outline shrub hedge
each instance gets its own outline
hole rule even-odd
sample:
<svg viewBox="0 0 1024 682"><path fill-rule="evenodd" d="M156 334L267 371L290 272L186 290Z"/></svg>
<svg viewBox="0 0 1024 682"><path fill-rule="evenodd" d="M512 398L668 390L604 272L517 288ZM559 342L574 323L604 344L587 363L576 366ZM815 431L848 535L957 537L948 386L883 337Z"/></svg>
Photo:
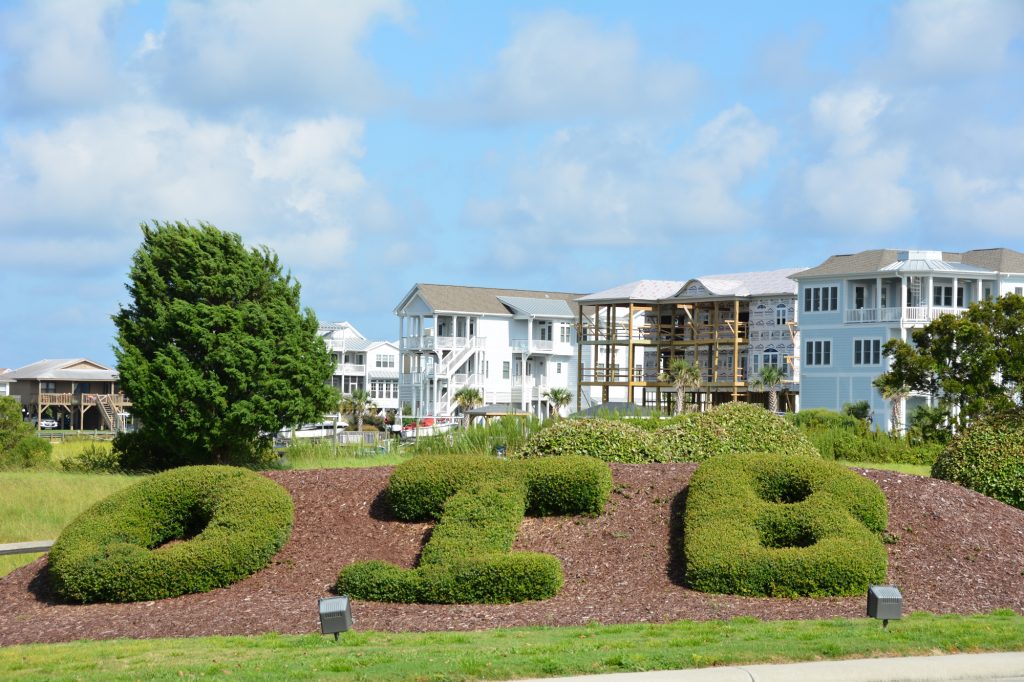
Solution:
<svg viewBox="0 0 1024 682"><path fill-rule="evenodd" d="M524 457L581 454L608 461L635 463L675 461L703 461L715 455L737 452L770 452L818 457L819 453L811 442L797 429L781 418L756 405L736 402L720 405L705 412L684 414L667 420L645 419L632 421L601 419L576 419L562 420L534 435L521 452Z"/></svg>
<svg viewBox="0 0 1024 682"><path fill-rule="evenodd" d="M97 503L65 528L49 553L49 565L57 592L66 599L78 602L124 602L153 600L210 590L232 584L263 568L288 539L293 524L293 505L290 495L278 484L246 469L224 466L191 466L171 470L150 477Z"/></svg>
<svg viewBox="0 0 1024 682"><path fill-rule="evenodd" d="M625 420L594 418L575 418L558 421L534 434L520 451L522 457L573 455L582 455L609 461L632 463L663 462L668 460L668 452L657 434Z"/></svg>
<svg viewBox="0 0 1024 682"><path fill-rule="evenodd" d="M603 462L590 458L574 456L506 461L483 456L421 456L396 467L387 492L397 517L409 520L435 518L439 520L421 554L418 568L405 569L380 561L359 562L342 569L335 590L366 600L414 603L505 603L549 598L557 594L563 583L561 564L555 556L526 552L511 552L517 530L527 510L535 514L598 514L605 507L612 485L610 470Z"/></svg>
<svg viewBox="0 0 1024 682"><path fill-rule="evenodd" d="M699 591L758 596L834 596L862 594L870 584L885 582L888 554L878 534L887 526L886 500L877 485L835 463L813 458L756 453L722 455L704 462L690 480L686 505L684 545L687 584Z"/></svg>
<svg viewBox="0 0 1024 682"><path fill-rule="evenodd" d="M52 445L46 440L34 435L29 435L19 439L8 449L0 452L0 469L26 469L46 467L51 461Z"/></svg>
<svg viewBox="0 0 1024 682"><path fill-rule="evenodd" d="M985 418L974 423L955 437L934 463L931 473L933 477L954 482L1018 508L1024 509L1024 414L1014 413Z"/></svg>
<svg viewBox="0 0 1024 682"><path fill-rule="evenodd" d="M891 462L911 464L933 464L944 446L936 442L912 442L908 439L870 430L866 422L853 416L824 409L816 408L786 415L786 420L801 430L824 458L860 462Z"/></svg>

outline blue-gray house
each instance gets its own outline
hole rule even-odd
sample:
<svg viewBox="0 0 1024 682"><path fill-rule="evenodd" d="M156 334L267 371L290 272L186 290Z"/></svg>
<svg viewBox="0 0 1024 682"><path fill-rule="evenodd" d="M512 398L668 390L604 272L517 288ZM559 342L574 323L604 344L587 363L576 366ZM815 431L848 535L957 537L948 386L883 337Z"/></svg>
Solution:
<svg viewBox="0 0 1024 682"><path fill-rule="evenodd" d="M889 404L872 385L872 381L888 367L880 348L892 337L910 341L910 331L946 313L957 314L976 301L1011 293L1024 294L1024 254L1008 248L970 250L962 253L935 251L880 249L830 257L820 265L791 275L798 284L798 316L801 341L800 407L840 410L844 404L865 400L871 405L875 423L887 430L891 429ZM910 395L901 411L903 415L910 415L916 406L928 402L928 396Z"/></svg>

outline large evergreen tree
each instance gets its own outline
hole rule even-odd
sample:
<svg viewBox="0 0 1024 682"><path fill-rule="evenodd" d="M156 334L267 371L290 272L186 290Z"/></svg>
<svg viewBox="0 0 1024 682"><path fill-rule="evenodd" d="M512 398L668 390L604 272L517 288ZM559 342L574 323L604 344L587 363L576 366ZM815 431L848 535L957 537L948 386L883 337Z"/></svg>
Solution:
<svg viewBox="0 0 1024 682"><path fill-rule="evenodd" d="M122 384L142 425L137 432L119 435L117 446L129 465L160 469L192 463L258 463L268 456L273 436L283 427L318 420L335 406L335 391L326 383L333 370L333 357L317 334L317 321L311 310L300 310L300 285L283 272L277 257L268 248L247 249L238 234L222 232L208 224L167 223L142 224L143 242L134 255L127 288L133 301L113 316L118 332L115 350Z"/></svg>

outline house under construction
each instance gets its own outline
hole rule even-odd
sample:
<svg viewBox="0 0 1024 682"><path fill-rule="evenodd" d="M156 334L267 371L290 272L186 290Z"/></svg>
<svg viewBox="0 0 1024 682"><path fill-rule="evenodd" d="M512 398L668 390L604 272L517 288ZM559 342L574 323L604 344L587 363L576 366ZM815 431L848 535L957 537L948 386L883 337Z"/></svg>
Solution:
<svg viewBox="0 0 1024 682"><path fill-rule="evenodd" d="M752 398L752 383L764 365L778 366L784 374L783 395L789 409L795 409L799 378L799 344L796 322L797 285L789 276L804 268L790 268L781 270L707 276L684 281L643 280L579 298L577 367L580 377L576 408L580 410L583 392L598 387L603 403L621 401L656 407L670 413L676 392L664 375L673 358L683 358L700 367L701 384L688 393L685 401L701 409L711 404Z"/></svg>

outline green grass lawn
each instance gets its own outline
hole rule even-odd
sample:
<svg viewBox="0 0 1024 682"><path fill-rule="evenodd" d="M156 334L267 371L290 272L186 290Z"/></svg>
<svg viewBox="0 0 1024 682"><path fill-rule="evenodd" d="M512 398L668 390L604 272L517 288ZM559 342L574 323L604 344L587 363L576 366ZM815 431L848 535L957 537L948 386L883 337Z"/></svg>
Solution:
<svg viewBox="0 0 1024 682"><path fill-rule="evenodd" d="M871 469L887 470L927 477L930 476L931 465L922 465L898 463L856 462L842 460L838 460L840 463L849 467L855 467Z"/></svg>
<svg viewBox="0 0 1024 682"><path fill-rule="evenodd" d="M125 487L139 478L130 476L91 474L73 474L57 471L20 471L16 472L0 472L0 543L56 539L63 527L89 506L112 493ZM39 554L0 556L0 577L17 567L33 561Z"/></svg>
<svg viewBox="0 0 1024 682"><path fill-rule="evenodd" d="M880 622L866 619L763 622L749 617L722 621L551 628L526 628L453 633L407 633L349 632L337 643L321 635L232 637L148 640L83 641L66 644L0 647L0 677L9 680L104 680L228 678L235 680L267 679L442 680L502 679L832 659L1016 650L1024 639L1024 618L1006 610L983 616L937 616L916 613L883 629ZM353 616L358 627L358 609Z"/></svg>

